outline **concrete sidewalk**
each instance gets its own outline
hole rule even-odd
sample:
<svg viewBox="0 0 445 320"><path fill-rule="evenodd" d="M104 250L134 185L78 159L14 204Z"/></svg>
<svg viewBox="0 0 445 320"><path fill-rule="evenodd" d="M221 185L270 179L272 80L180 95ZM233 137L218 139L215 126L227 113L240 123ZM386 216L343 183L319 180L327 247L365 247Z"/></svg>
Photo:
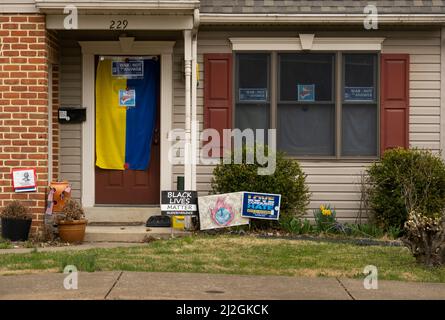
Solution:
<svg viewBox="0 0 445 320"><path fill-rule="evenodd" d="M329 278L307 278L272 276L248 276L175 273L110 272L97 272L93 273L80 273L78 279L78 290L64 290L63 281L66 275L58 273L50 273L27 275L0 276L0 299L68 299L165 299L216 300L220 299L267 300L291 300L295 299L312 300L320 300L331 299L338 300L373 299L445 299L445 284L386 281L378 281L378 290L368 290L364 289L362 280Z"/></svg>

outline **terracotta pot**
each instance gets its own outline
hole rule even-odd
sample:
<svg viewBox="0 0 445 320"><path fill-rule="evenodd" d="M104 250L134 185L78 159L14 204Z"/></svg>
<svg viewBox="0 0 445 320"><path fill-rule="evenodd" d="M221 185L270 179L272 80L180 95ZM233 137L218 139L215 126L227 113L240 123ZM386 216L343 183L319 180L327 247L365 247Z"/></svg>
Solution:
<svg viewBox="0 0 445 320"><path fill-rule="evenodd" d="M81 220L67 221L61 220L58 224L59 235L62 241L73 243L79 243L83 242L84 236L87 223L87 220Z"/></svg>

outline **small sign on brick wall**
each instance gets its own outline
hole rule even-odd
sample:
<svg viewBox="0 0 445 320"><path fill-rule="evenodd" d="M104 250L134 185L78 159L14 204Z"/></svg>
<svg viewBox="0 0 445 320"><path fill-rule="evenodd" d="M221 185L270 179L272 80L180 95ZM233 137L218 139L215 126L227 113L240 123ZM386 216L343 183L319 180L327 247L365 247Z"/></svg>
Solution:
<svg viewBox="0 0 445 320"><path fill-rule="evenodd" d="M36 190L36 169L34 168L20 168L22 169L15 168L17 169L12 169L12 182L15 192L35 192Z"/></svg>

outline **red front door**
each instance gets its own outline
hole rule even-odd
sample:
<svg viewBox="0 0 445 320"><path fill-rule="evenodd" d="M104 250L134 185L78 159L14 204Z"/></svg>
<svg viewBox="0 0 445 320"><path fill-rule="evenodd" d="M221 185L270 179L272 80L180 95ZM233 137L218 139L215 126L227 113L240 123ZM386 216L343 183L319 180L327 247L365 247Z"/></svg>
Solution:
<svg viewBox="0 0 445 320"><path fill-rule="evenodd" d="M96 204L114 204L137 205L142 205L159 204L160 194L160 151L159 134L160 118L159 99L157 99L156 124L152 141L150 163L147 170L118 170L102 169L96 166L95 169L95 200Z"/></svg>
<svg viewBox="0 0 445 320"><path fill-rule="evenodd" d="M152 150L150 163L150 167L146 171L136 170L107 170L101 169L96 166L95 175L96 204L127 204L131 205L146 204L159 204L160 194L160 150L159 143L152 145Z"/></svg>

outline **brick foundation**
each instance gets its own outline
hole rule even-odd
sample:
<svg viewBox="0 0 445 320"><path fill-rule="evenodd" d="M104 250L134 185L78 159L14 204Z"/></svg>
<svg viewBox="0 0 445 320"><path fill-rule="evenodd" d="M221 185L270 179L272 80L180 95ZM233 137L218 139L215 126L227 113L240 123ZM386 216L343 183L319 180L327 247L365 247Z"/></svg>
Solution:
<svg viewBox="0 0 445 320"><path fill-rule="evenodd" d="M0 184L0 208L6 205L12 200L20 200L31 209L33 214L32 235L38 235L42 229L42 224L44 215L46 188L48 181L48 99L53 98L53 118L58 105L58 87L58 67L53 65L53 96L48 98L49 65L54 62L57 56L57 37L45 29L45 16L38 14L0 14ZM37 171L38 192L30 193L14 193L11 183L11 169L24 167L35 167ZM57 175L58 159L58 126L55 120L52 130L55 135L53 147L54 155L53 159L55 168L53 172Z"/></svg>

